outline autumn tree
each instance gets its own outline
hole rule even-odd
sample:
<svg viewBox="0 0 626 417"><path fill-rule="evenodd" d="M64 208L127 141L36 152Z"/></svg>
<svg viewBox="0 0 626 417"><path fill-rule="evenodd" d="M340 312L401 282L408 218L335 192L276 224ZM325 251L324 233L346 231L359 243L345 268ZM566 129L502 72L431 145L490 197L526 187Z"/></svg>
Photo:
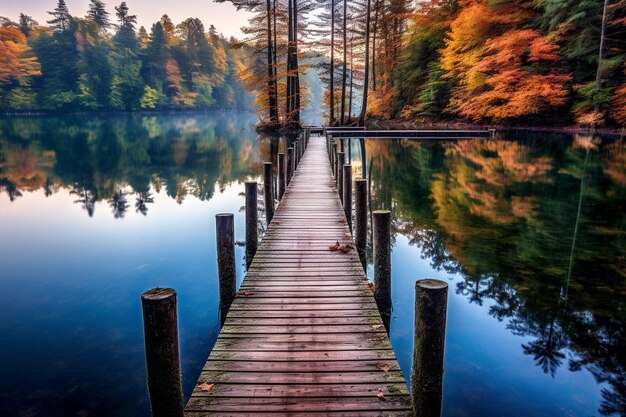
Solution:
<svg viewBox="0 0 626 417"><path fill-rule="evenodd" d="M27 43L26 37L19 29L11 27L0 27L0 103L15 109L25 109L34 107L35 103L35 97L31 88L32 78L41 74L40 69L40 65Z"/></svg>

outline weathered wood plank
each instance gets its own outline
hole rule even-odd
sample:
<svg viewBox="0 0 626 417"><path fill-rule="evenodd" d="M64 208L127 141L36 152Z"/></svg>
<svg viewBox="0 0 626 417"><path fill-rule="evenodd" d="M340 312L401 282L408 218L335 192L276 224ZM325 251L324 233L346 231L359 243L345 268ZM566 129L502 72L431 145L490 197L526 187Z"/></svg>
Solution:
<svg viewBox="0 0 626 417"><path fill-rule="evenodd" d="M411 412L407 387L389 340L353 242L330 170L323 140L313 139L277 209L226 317L223 327L184 412L188 417L213 416L305 415L310 416L406 416ZM336 242L351 246L347 253L330 249Z"/></svg>

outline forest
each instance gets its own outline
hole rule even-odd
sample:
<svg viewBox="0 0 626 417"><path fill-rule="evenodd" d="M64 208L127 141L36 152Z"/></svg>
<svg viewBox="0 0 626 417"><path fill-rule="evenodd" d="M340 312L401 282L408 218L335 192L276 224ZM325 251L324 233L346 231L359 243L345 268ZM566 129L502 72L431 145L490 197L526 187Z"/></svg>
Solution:
<svg viewBox="0 0 626 417"><path fill-rule="evenodd" d="M626 125L626 0L435 0L411 2L407 0L289 0L285 3L279 0L227 0L255 14L245 31L254 59L246 68L244 80L257 91L257 104L270 124L277 123L282 113L284 121L297 120L300 101L299 75L313 65L318 67L325 86L325 111L331 125L364 124L366 116L384 120L401 119L417 122L444 120L460 120L477 123L539 124ZM306 59L306 65L299 65L298 57Z"/></svg>
<svg viewBox="0 0 626 417"><path fill-rule="evenodd" d="M44 27L24 13L15 21L0 17L0 107L5 110L128 110L170 108L245 108L251 91L262 124L269 127L300 126L300 111L306 107L310 92L302 80L307 71L316 71L324 85L324 110L331 125L365 124L366 117L382 120L398 119L418 123L438 121L532 125L626 126L626 0L438 0L411 2L404 0L224 0L252 14L242 40L221 38L212 25L207 31L200 20L192 17L176 25L165 15L149 29L136 28L136 19L124 2L115 7L115 16L110 16L102 0L91 0L89 12L83 17L72 16L63 0L59 0Z"/></svg>
<svg viewBox="0 0 626 417"><path fill-rule="evenodd" d="M213 25L206 30L199 18L189 18L176 25L166 14L147 31L144 27L136 28L137 16L132 14L125 2L115 7L115 16L111 16L101 0L91 0L87 15L83 17L72 16L64 0L59 0L55 9L49 12L50 18L44 27L22 12L17 22L0 16L0 109L11 111L37 110L42 111L131 111L145 109L193 108L198 109L243 109L249 107L250 97L242 88L238 78L244 51L240 48L232 48L233 40L218 35Z"/></svg>

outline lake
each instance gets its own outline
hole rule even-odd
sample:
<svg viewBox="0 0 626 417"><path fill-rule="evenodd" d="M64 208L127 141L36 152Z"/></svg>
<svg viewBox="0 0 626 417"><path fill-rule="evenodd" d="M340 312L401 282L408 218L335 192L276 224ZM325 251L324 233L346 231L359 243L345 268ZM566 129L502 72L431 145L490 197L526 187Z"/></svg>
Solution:
<svg viewBox="0 0 626 417"><path fill-rule="evenodd" d="M0 119L0 291L4 299L0 306L0 416L149 416L140 296L143 291L156 286L175 288L178 293L178 312L184 394L188 397L219 331L214 216L220 212L234 212L236 239L243 242L243 181L259 179L263 161L276 157L286 140L256 135L252 114L202 114L38 117ZM443 416L626 416L626 142L593 136L518 131L498 133L494 141L482 139L438 141L351 139L351 158L356 177L364 170L370 176L370 208L392 210L393 225L391 341L406 378L410 375L413 334L414 283L419 278L438 278L449 282ZM238 284L245 273L244 247L237 245Z"/></svg>

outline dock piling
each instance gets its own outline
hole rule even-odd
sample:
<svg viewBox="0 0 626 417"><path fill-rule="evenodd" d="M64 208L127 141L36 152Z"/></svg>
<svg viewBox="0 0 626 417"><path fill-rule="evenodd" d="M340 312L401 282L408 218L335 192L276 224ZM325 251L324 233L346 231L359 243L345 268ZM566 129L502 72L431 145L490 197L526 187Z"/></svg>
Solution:
<svg viewBox="0 0 626 417"><path fill-rule="evenodd" d="M153 417L183 417L183 395L182 391L178 336L176 291L170 288L154 288L143 293L141 297L143 317L149 395Z"/></svg>
<svg viewBox="0 0 626 417"><path fill-rule="evenodd" d="M439 417L441 413L443 370L448 284L443 281L433 279L417 280L415 287L415 308L414 347L411 377L413 415L417 417Z"/></svg>
<svg viewBox="0 0 626 417"><path fill-rule="evenodd" d="M356 249L364 269L367 267L366 251L367 241L367 223L368 219L367 194L367 179L362 178L355 180L354 185L355 217L355 229L354 233Z"/></svg>
<svg viewBox="0 0 626 417"><path fill-rule="evenodd" d="M245 182L245 208L246 248L246 265L250 264L256 252L258 243L258 186L256 182Z"/></svg>
<svg viewBox="0 0 626 417"><path fill-rule="evenodd" d="M235 253L234 220L234 215L231 213L221 213L216 215L216 238L217 256L218 276L220 300L220 318L222 322L236 294L236 276Z"/></svg>
<svg viewBox="0 0 626 417"><path fill-rule="evenodd" d="M293 176L295 163L294 165L294 148L292 147L288 147L287 150L287 163L286 165L287 171L286 186L290 183Z"/></svg>
<svg viewBox="0 0 626 417"><path fill-rule="evenodd" d="M282 200L285 190L285 153L278 153L278 201Z"/></svg>
<svg viewBox="0 0 626 417"><path fill-rule="evenodd" d="M349 164L344 164L343 167L343 199L344 211L350 232L352 233L352 166Z"/></svg>
<svg viewBox="0 0 626 417"><path fill-rule="evenodd" d="M390 234L390 221L391 215L390 211L385 210L373 211L373 246L374 268L374 284L375 288L374 297L386 327L388 328L390 318L392 302L391 299L391 257Z"/></svg>
<svg viewBox="0 0 626 417"><path fill-rule="evenodd" d="M268 227L272 220L274 212L273 180L273 167L272 162L264 162L264 196L265 202L266 220L266 224Z"/></svg>
<svg viewBox="0 0 626 417"><path fill-rule="evenodd" d="M338 152L337 157L337 171L336 182L339 195L340 199L343 205L343 167L345 164L345 152Z"/></svg>

